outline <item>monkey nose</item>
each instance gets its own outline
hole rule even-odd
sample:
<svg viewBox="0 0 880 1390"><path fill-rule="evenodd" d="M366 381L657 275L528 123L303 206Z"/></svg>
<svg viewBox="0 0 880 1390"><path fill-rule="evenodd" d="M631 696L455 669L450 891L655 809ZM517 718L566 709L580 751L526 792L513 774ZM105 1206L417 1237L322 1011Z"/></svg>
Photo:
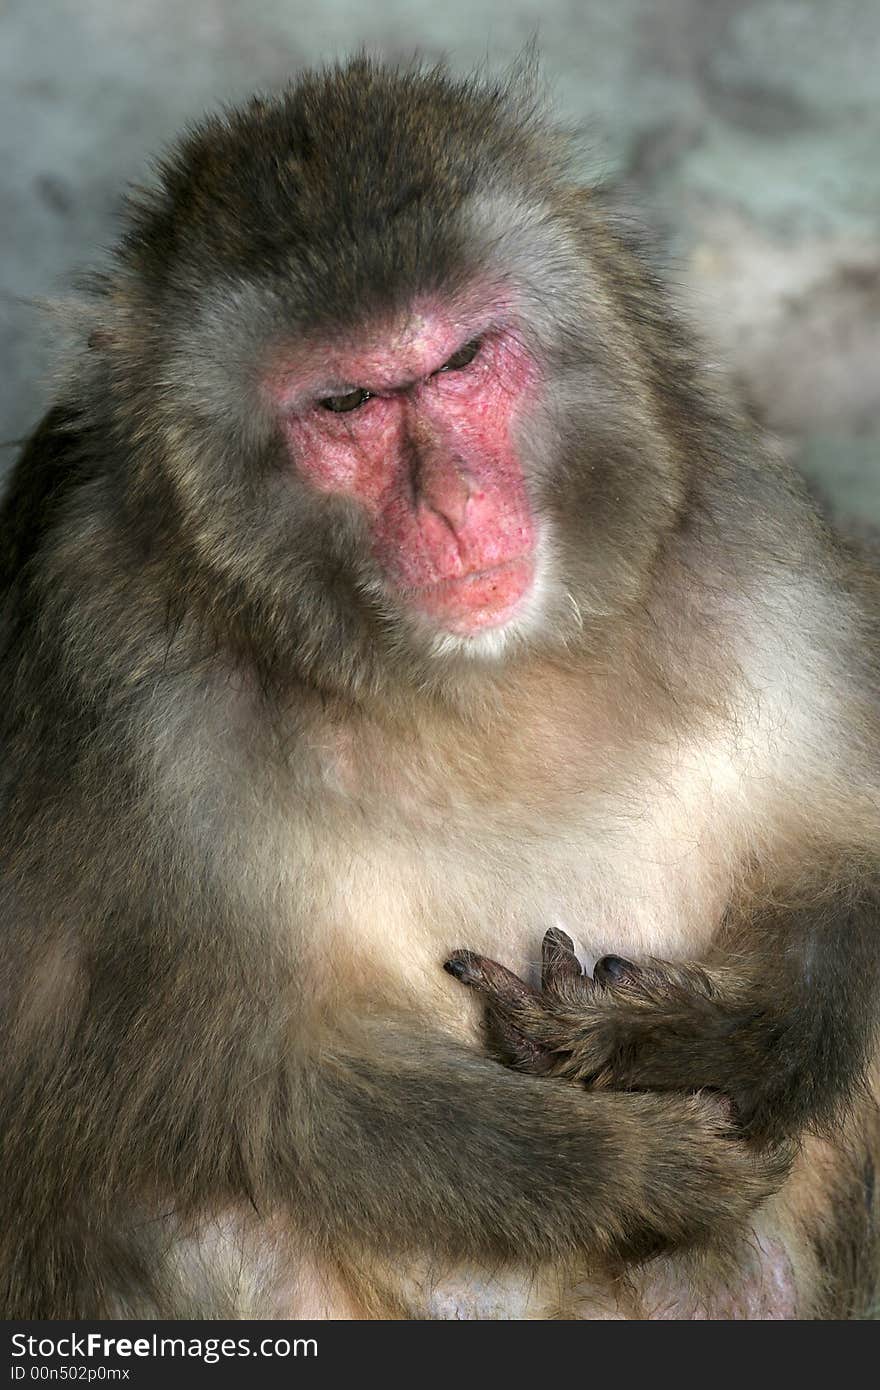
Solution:
<svg viewBox="0 0 880 1390"><path fill-rule="evenodd" d="M461 465L451 458L432 458L420 468L417 483L417 495L419 503L444 519L453 531L460 531L465 523L468 504L472 490L468 475Z"/></svg>

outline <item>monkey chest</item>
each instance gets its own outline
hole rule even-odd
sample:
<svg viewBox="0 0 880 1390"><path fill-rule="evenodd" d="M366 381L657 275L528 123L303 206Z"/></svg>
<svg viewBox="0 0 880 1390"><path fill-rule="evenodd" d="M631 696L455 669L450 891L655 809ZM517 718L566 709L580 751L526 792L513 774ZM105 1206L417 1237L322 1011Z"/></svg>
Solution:
<svg viewBox="0 0 880 1390"><path fill-rule="evenodd" d="M611 828L597 829L590 807L574 805L564 818L485 818L482 824L463 814L429 830L417 821L375 822L314 847L324 939L335 942L334 959L347 962L369 989L396 1007L406 1000L462 1015L462 996L440 967L449 953L462 946L497 958L527 978L538 979L542 935L551 925L565 928L586 964L605 953L685 957L699 951L714 934L730 888L723 865L713 863L705 840L649 817L619 818Z"/></svg>

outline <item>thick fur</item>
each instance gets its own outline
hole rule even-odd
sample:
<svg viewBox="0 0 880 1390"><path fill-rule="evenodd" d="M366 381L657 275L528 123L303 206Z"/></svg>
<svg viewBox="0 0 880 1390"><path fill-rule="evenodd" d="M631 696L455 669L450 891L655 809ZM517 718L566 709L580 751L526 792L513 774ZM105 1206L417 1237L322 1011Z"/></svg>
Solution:
<svg viewBox="0 0 880 1390"><path fill-rule="evenodd" d="M354 63L202 125L169 156L151 193L138 195L114 262L81 309L82 341L56 405L23 451L2 514L2 1039L2 1273L5 1316L853 1316L869 1308L876 1260L877 1107L867 1078L876 1043L880 826L877 579L828 533L803 492L706 375L635 240L596 191L580 188L565 143L521 92ZM350 506L312 494L290 469L258 377L277 347L347 335L426 294L453 299L476 283L507 294L511 323L540 365L547 388L518 445L546 543L538 614L492 644L428 641L376 590L361 519ZM485 1051L478 1006L440 966L456 947L501 960L535 984L542 936L559 921L590 955L659 960L627 988L569 994L513 1022L571 1062L561 1079L517 1074Z"/></svg>

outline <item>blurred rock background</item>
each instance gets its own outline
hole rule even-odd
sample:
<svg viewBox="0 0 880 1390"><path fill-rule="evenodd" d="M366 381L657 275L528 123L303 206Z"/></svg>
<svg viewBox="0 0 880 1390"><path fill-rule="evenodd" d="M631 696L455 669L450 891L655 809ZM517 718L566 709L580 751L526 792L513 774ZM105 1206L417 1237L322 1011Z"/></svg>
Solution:
<svg viewBox="0 0 880 1390"><path fill-rule="evenodd" d="M32 300L57 293L113 238L123 185L147 177L149 156L205 109L284 82L297 68L367 48L392 59L446 56L455 70L503 67L536 35L557 109L583 132L584 164L591 173L625 182L628 201L662 232L673 278L709 341L711 354L735 371L752 404L844 517L866 525L880 521L880 0L456 0L54 0L0 0L0 441L26 432L46 402L53 327Z"/></svg>

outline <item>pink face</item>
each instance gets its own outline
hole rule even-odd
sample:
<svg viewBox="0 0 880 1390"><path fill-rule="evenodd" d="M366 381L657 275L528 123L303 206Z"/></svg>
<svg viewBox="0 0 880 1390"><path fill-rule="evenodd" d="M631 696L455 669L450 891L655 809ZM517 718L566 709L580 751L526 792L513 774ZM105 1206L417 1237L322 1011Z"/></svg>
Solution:
<svg viewBox="0 0 880 1390"><path fill-rule="evenodd" d="M402 321L365 335L351 347L335 342L288 354L276 363L267 381L268 396L280 412L291 455L300 476L318 490L352 497L364 510L370 525L373 554L387 587L407 605L445 631L465 636L505 624L515 613L534 582L536 527L513 441L513 424L537 384L537 365L509 329L487 326L485 316L463 313L454 319L431 304L419 306Z"/></svg>

